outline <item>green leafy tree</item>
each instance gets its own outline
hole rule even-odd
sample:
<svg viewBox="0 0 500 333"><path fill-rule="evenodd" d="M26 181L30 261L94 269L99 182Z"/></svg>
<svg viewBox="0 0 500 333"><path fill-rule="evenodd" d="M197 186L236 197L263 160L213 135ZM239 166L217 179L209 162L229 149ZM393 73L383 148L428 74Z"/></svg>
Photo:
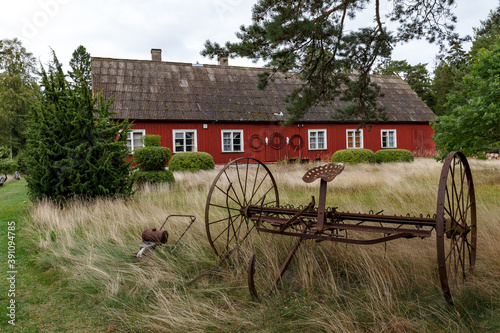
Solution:
<svg viewBox="0 0 500 333"><path fill-rule="evenodd" d="M445 157L447 153L453 150L459 150L468 155L475 155L487 149L498 149L500 145L500 39L490 50L481 49L470 66L470 73L464 77L463 81L468 93L468 99L464 101L462 92L450 95L449 102L453 110L450 115L439 117L434 126L435 132L434 139L441 158Z"/></svg>
<svg viewBox="0 0 500 333"><path fill-rule="evenodd" d="M25 134L26 128L26 122L29 112L29 108L36 100L36 94L38 89L35 72L36 71L35 58L23 47L21 42L17 39L5 39L0 41L0 144L9 147L11 159L24 145L26 140Z"/></svg>
<svg viewBox="0 0 500 333"><path fill-rule="evenodd" d="M54 52L53 59L47 70L42 66L41 79L42 90L39 105L32 109L25 160L28 175L27 179L30 196L34 199L48 198L60 203L72 198L80 196L91 197L125 195L131 194L132 183L129 179L129 168L131 163L124 161L129 154L126 144L127 131L131 128L128 122L117 123L110 119L111 114L109 110L112 101L106 100L101 96L92 97L90 86L83 85L76 87L68 81ZM75 78L84 83L84 73L77 73Z"/></svg>
<svg viewBox="0 0 500 333"><path fill-rule="evenodd" d="M431 86L431 80L425 64L410 65L406 60L397 61L397 60L386 59L376 67L374 73L376 74L399 77L404 80L421 99L428 105L433 104L434 98L430 88Z"/></svg>
<svg viewBox="0 0 500 333"><path fill-rule="evenodd" d="M451 31L456 20L450 9L455 5L455 0L412 0L408 1L396 0L392 1L391 11L385 18L381 14L381 0L259 0L252 10L252 25L242 26L236 36L241 40L235 43L228 42L224 45L207 40L202 55L210 57L245 57L255 60L264 60L272 68L259 77L258 87L263 88L272 81L274 72L296 72L303 81L303 85L295 89L288 97L288 123L300 119L312 106L339 98L349 102L347 107L337 110L338 117L360 119L363 123L387 118L386 112L376 104L376 100L381 94L379 88L370 80L370 74L374 65L380 59L390 57L392 49L395 44L420 38L443 45L443 40L453 40L459 37ZM363 22L364 26L358 29L353 21L359 13L371 16L369 20L361 18L358 22ZM388 30L386 21L396 22L396 31L392 32Z"/></svg>

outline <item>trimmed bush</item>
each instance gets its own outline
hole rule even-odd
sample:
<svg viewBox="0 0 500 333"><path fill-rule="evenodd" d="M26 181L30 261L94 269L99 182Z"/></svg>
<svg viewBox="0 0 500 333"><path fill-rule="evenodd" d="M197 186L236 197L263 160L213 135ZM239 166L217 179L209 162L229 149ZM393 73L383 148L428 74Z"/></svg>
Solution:
<svg viewBox="0 0 500 333"><path fill-rule="evenodd" d="M169 165L169 169L173 172L178 171L188 171L209 170L214 169L215 165L213 158L210 154L203 152L186 152L182 153L178 153L173 156Z"/></svg>
<svg viewBox="0 0 500 333"><path fill-rule="evenodd" d="M167 182L171 183L175 182L175 180L172 172L168 170L148 171L141 171L139 170L132 173L131 178L134 182L141 184L147 182L154 183L158 183Z"/></svg>
<svg viewBox="0 0 500 333"><path fill-rule="evenodd" d="M398 162L414 162L414 156L411 151L403 149L384 149L376 152L375 155L376 161L377 163Z"/></svg>
<svg viewBox="0 0 500 333"><path fill-rule="evenodd" d="M362 163L375 163L375 155L372 150L366 149L345 149L341 150L335 152L332 157L332 162L351 163L349 164Z"/></svg>
<svg viewBox="0 0 500 333"><path fill-rule="evenodd" d="M141 139L142 143L146 146L144 147L151 147L153 146L157 147L161 146L161 136L159 135L155 135L149 134L151 135L144 135Z"/></svg>
<svg viewBox="0 0 500 333"><path fill-rule="evenodd" d="M166 147L150 146L139 148L134 151L133 155L135 163L136 163L141 171L157 171L164 170L167 163L170 159L171 155L171 150Z"/></svg>

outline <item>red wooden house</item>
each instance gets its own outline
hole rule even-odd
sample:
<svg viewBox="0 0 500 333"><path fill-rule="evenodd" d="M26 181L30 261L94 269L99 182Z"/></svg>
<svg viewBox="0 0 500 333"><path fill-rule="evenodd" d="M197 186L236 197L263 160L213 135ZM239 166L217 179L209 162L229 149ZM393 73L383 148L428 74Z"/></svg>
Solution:
<svg viewBox="0 0 500 333"><path fill-rule="evenodd" d="M357 121L339 121L332 118L334 106L319 106L311 109L299 123L285 127L279 124L286 117L284 98L299 82L293 73L277 73L274 82L264 90L256 89L257 75L264 69L227 66L227 62L216 65L206 65L166 62L161 61L161 50L152 49L152 60L133 60L98 58L92 58L92 88L94 93L102 92L105 98L115 98L112 108L116 119L129 119L133 121L133 130L129 135L129 146L132 151L142 145L140 138L146 134L158 134L162 136L161 144L172 149L172 153L191 151L203 151L211 154L218 165L243 156L256 158L265 162L272 162L292 158L329 160L336 150L367 148L373 150L396 148L408 149L418 156L435 154L435 145L431 138L433 131L429 124L436 116L400 78L373 76L372 80L380 86L384 96L377 102L385 108L390 119L386 122L374 124L371 128L358 129Z"/></svg>

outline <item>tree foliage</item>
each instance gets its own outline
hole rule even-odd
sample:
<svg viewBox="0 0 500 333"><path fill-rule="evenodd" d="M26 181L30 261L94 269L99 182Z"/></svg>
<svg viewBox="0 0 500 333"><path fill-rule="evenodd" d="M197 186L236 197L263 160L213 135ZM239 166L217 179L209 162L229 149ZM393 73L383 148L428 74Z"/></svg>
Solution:
<svg viewBox="0 0 500 333"><path fill-rule="evenodd" d="M478 51L484 48L489 50L496 43L500 34L500 6L494 11L490 11L488 17L485 21L481 21L481 24L479 28L474 28L474 42L472 46L469 54L473 57L478 53Z"/></svg>
<svg viewBox="0 0 500 333"><path fill-rule="evenodd" d="M434 139L441 158L445 157L447 153L453 150L459 150L468 155L474 155L487 149L500 148L500 38L491 50L481 49L469 67L470 73L464 77L463 82L468 91L465 101L462 91L449 96L449 103L453 110L450 115L439 117L434 126L435 132Z"/></svg>
<svg viewBox="0 0 500 333"><path fill-rule="evenodd" d="M386 59L376 66L374 73L377 74L389 76L395 76L399 77L407 83L411 88L427 105L432 104L434 98L430 88L431 88L431 78L425 64L410 65L406 60L396 60Z"/></svg>
<svg viewBox="0 0 500 333"><path fill-rule="evenodd" d="M434 78L432 86L432 90L435 97L435 105L430 105L431 109L438 115L447 115L451 113L453 105L448 102L448 97L453 96L455 105L460 99L460 103L466 103L468 98L469 90L464 84L463 77L469 73L469 65L473 58L477 56L480 49L489 49L494 46L500 35L500 5L495 11L491 11L486 20L482 21L479 28L474 28L474 36L472 39L472 46L469 52L464 51L461 43L453 43L445 56L441 56L440 61L434 72Z"/></svg>
<svg viewBox="0 0 500 333"><path fill-rule="evenodd" d="M24 146L25 142L26 120L28 116L30 105L35 102L35 98L38 88L35 73L36 69L34 56L26 50L18 39L5 39L0 41L0 140L0 144L9 147L11 157Z"/></svg>
<svg viewBox="0 0 500 333"><path fill-rule="evenodd" d="M445 57L443 57L434 71L434 78L431 89L434 97L434 104L430 106L437 116L451 114L451 108L447 103L449 94L455 92L464 92L465 88L463 84L463 77L467 74L470 57L468 53L464 51L461 45L457 43L452 46Z"/></svg>
<svg viewBox="0 0 500 333"><path fill-rule="evenodd" d="M130 194L132 185L129 179L129 169L130 163L125 161L129 153L126 143L127 132L130 128L129 122L116 123L110 119L109 105L113 102L100 96L92 97L89 85L82 84L77 87L68 81L54 52L53 59L47 70L42 66L41 81L42 89L39 105L32 109L25 160L28 175L27 179L30 196L34 199L49 198L57 202L63 202L73 197L82 196L88 197L124 195ZM77 82L84 82L85 73L77 73L76 61L71 64Z"/></svg>
<svg viewBox="0 0 500 333"><path fill-rule="evenodd" d="M340 118L355 118L365 122L386 119L386 112L376 104L376 100L380 95L380 90L370 79L370 74L374 65L379 59L390 57L394 44L421 38L444 45L443 41L459 38L452 32L455 19L451 11L455 0L393 0L391 11L383 18L380 0L260 0L253 9L251 26L242 26L236 36L241 40L235 43L228 42L224 45L207 40L202 55L210 57L245 57L255 60L265 60L271 69L260 76L258 87L263 88L272 81L274 73L291 71L296 72L303 81L303 85L295 89L288 97L288 123L300 119L312 106L339 98L350 102L347 107L336 112ZM395 32L389 31L385 20L396 22L397 28ZM358 28L354 25L361 22L367 25Z"/></svg>

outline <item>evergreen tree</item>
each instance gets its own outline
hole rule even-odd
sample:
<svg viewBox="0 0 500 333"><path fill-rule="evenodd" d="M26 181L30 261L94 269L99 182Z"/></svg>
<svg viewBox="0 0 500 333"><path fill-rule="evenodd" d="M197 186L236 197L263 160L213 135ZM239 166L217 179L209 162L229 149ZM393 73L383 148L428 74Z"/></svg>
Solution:
<svg viewBox="0 0 500 333"><path fill-rule="evenodd" d="M440 62L434 71L434 77L431 89L435 98L435 105L430 107L437 115L446 115L451 113L451 108L448 104L448 95L451 93L463 92L464 103L466 99L466 90L463 84L463 77L467 74L470 57L467 52L463 50L461 45L457 43L452 46L445 57Z"/></svg>
<svg viewBox="0 0 500 333"><path fill-rule="evenodd" d="M410 65L406 60L398 61L386 59L376 67L374 73L376 74L399 77L404 80L421 99L430 107L434 102L434 97L430 89L431 85L431 80L425 64Z"/></svg>
<svg viewBox="0 0 500 333"><path fill-rule="evenodd" d="M34 56L26 50L18 39L5 39L0 41L0 144L9 148L11 158L21 149L23 148L26 140L25 134L26 128L26 122L29 112L30 105L36 102L35 98L38 88L35 75L36 68Z"/></svg>
<svg viewBox="0 0 500 333"><path fill-rule="evenodd" d="M392 49L395 44L421 38L444 45L443 41L458 40L458 35L452 32L456 19L450 10L455 5L455 0L432 0L428 1L412 0L392 0L391 12L384 18L381 14L381 0L259 0L253 9L252 18L253 23L249 26L242 26L237 36L241 41L234 43L228 42L223 46L215 42L207 41L201 54L210 57L245 57L255 60L265 60L272 69L260 76L258 87L263 88L273 79L273 73L292 71L297 72L304 84L293 91L288 97L288 123L301 118L312 106L339 98L350 102L346 108L337 111L338 116L368 122L387 118L386 112L377 105L376 100L380 95L380 89L370 79L370 74L374 65L380 59L390 57ZM370 20L364 20L365 26L358 29L351 23L357 15L369 11ZM385 20L397 22L397 31L392 32L388 30Z"/></svg>
<svg viewBox="0 0 500 333"><path fill-rule="evenodd" d="M72 70L68 71L68 74L72 80L75 88L83 88L91 86L91 57L84 46L80 45L73 53L70 62L70 66Z"/></svg>
<svg viewBox="0 0 500 333"><path fill-rule="evenodd" d="M90 86L83 84L78 87L68 81L54 52L53 60L46 71L42 65L41 76L42 89L39 106L33 108L31 113L32 119L29 127L26 160L28 177L27 177L29 192L33 199L41 199L46 197L61 203L71 198L81 196L89 197L127 195L131 194L131 182L129 178L130 163L125 161L129 153L126 143L127 131L131 128L128 122L117 123L110 119L111 114L109 110L112 101L106 100L101 96L92 97ZM85 71L78 72L73 68L74 82L85 82Z"/></svg>
<svg viewBox="0 0 500 333"><path fill-rule="evenodd" d="M500 6L494 11L490 11L488 17L485 21L481 21L481 26L478 28L474 28L474 41L470 53L471 56L475 56L481 48L489 49L494 46L500 35Z"/></svg>

